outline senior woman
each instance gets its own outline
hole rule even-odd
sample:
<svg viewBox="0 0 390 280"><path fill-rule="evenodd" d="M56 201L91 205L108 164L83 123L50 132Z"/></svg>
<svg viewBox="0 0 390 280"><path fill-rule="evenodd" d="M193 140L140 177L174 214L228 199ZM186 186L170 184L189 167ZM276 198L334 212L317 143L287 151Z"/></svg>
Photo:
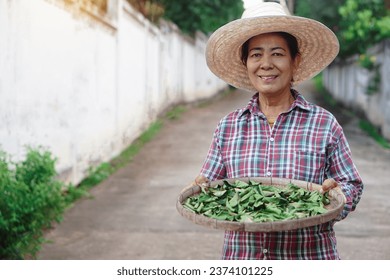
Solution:
<svg viewBox="0 0 390 280"><path fill-rule="evenodd" d="M295 230L276 232L249 232L225 231L222 259L340 259L337 249L335 233L333 227L336 222L343 219L356 208L363 192L363 183L353 162L350 149L342 129L333 115L324 109L307 101L293 86L316 75L334 60L339 50L339 43L333 32L319 22L305 18L287 15L280 4L274 3L260 3L244 12L242 18L226 24L213 33L208 42L206 52L207 63L211 71L231 85L254 93L247 106L230 113L221 120L216 129L206 158L199 175L195 180L195 184L205 186L208 182L228 178L255 177L279 177L307 181L322 185L324 193L332 188L340 188L346 198L345 206L340 216L334 220L314 226Z"/></svg>

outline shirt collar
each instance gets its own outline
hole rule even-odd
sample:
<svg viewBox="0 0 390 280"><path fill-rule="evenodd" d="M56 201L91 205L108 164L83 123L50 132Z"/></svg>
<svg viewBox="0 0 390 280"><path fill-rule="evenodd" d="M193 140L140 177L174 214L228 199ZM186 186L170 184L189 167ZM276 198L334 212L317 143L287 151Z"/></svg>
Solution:
<svg viewBox="0 0 390 280"><path fill-rule="evenodd" d="M294 96L295 100L292 106L292 110L293 109L296 107L298 107L306 111L311 111L312 106L311 105L303 96L303 95L298 92L297 90L293 89L291 89L292 95Z"/></svg>
<svg viewBox="0 0 390 280"><path fill-rule="evenodd" d="M244 107L239 115L240 117L246 114L247 113L249 113L253 115L263 115L260 110L259 107L259 93L257 93L253 95L248 104L246 107ZM295 89L291 89L292 95L293 95L295 100L290 109L288 112L292 111L293 110L297 107L306 111L310 111L311 109L310 103L296 90Z"/></svg>

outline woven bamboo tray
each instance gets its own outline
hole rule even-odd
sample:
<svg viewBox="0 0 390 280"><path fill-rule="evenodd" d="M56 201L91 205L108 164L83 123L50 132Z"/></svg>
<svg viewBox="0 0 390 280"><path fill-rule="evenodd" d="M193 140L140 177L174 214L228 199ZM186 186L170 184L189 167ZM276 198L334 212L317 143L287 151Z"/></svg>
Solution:
<svg viewBox="0 0 390 280"><path fill-rule="evenodd" d="M330 204L326 205L327 213L305 218L289 220L269 222L235 222L215 219L197 214L183 207L185 200L189 197L199 194L201 190L199 186L192 186L183 189L177 199L176 207L178 212L185 218L196 224L215 229L236 231L259 232L285 231L308 227L327 222L336 218L341 212L345 203L345 198L340 189L333 189L329 191ZM271 185L283 188L287 186L290 183L310 191L319 190L323 187L317 184L303 181L279 178L259 177L253 177L251 178L237 178L214 181L210 183L210 187L216 187L226 181L233 184L236 180L247 182L250 180L254 182L259 182L265 185Z"/></svg>

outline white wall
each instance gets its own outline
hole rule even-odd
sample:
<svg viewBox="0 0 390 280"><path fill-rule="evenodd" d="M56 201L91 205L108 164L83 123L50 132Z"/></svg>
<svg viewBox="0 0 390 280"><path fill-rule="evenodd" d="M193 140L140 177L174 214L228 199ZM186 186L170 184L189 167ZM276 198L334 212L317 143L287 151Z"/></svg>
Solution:
<svg viewBox="0 0 390 280"><path fill-rule="evenodd" d="M86 11L70 1L58 0L26 0L10 1L0 0L0 149L5 151L16 160L23 158L26 145L47 147L58 159L57 168L64 181L78 183L87 173L88 167L107 161L117 155L141 134L159 114L171 105L210 97L227 86L209 71L205 63L204 50L207 38L200 34L194 40L183 36L172 23L165 23L159 28L147 21L124 0L111 0L109 13L103 17Z"/></svg>
<svg viewBox="0 0 390 280"><path fill-rule="evenodd" d="M348 107L353 108L364 113L371 123L381 129L382 134L385 138L390 139L390 83L388 78L390 75L390 40L386 40L381 43L371 48L367 53L376 57L376 61L380 64L380 70L381 82L378 91L369 95L366 91L368 84L373 77L373 73L359 66L357 62L358 57L356 56L350 58L345 61L341 61L334 63L324 70L323 80L325 86L334 97Z"/></svg>

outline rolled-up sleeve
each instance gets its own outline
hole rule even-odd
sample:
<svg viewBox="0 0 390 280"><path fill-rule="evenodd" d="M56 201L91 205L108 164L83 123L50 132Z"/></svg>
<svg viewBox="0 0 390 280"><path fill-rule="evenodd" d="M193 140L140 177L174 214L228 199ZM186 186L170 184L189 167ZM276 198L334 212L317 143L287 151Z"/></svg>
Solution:
<svg viewBox="0 0 390 280"><path fill-rule="evenodd" d="M200 172L200 174L212 181L225 178L226 176L226 169L223 162L223 159L219 142L218 138L220 123L214 132L212 141L210 146L205 160Z"/></svg>
<svg viewBox="0 0 390 280"><path fill-rule="evenodd" d="M364 186L361 178L354 163L353 163L351 151L347 141L342 131L338 140L332 147L331 152L329 156L329 167L327 177L335 179L341 186L341 188L346 198L346 202L343 210L341 214L337 219L338 221L343 219L347 217L350 212L354 211L361 198L363 192Z"/></svg>

